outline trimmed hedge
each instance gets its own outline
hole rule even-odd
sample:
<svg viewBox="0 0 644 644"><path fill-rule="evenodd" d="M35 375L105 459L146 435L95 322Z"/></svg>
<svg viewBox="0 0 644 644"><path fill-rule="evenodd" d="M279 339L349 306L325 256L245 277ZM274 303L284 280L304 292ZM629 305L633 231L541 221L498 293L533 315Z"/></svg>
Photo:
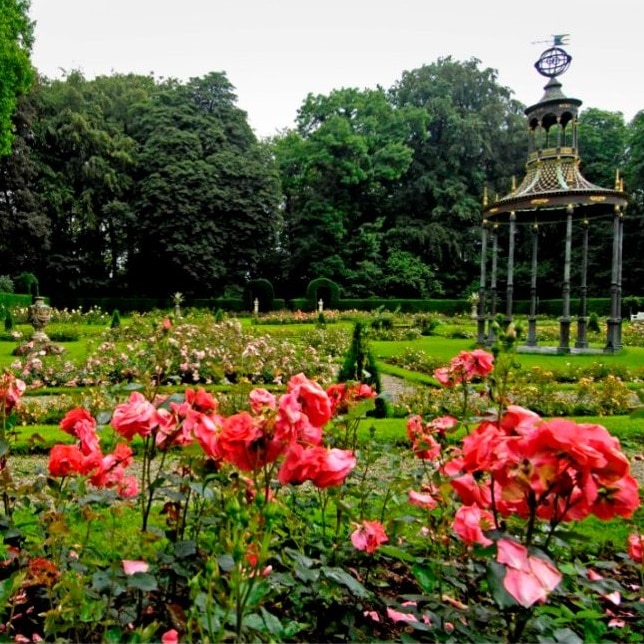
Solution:
<svg viewBox="0 0 644 644"><path fill-rule="evenodd" d="M413 299L383 299L370 298L366 299L343 299L339 301L339 310L360 310L369 311L383 308L388 311L399 311L405 313L425 312L426 313L439 313L449 316L468 313L471 308L466 300L456 299L429 299L425 300Z"/></svg>
<svg viewBox="0 0 644 644"><path fill-rule="evenodd" d="M274 310L274 289L272 284L268 279L258 278L250 281L244 292L244 298L248 305L248 311L254 311L254 304L256 298L258 301L259 311L270 311Z"/></svg>
<svg viewBox="0 0 644 644"><path fill-rule="evenodd" d="M317 310L319 298L323 300L323 305L325 309L339 309L340 295L340 288L337 283L327 278L322 277L311 280L307 286L306 299L308 303L307 310Z"/></svg>
<svg viewBox="0 0 644 644"><path fill-rule="evenodd" d="M551 299L549 300L538 300L537 314L552 317L558 317L562 315L563 307L563 303L562 299ZM587 315L594 313L600 316L609 316L611 311L611 303L610 298L587 298L586 302L587 306ZM518 300L513 303L513 313L520 315L529 315L530 309L530 300ZM581 313L580 309L581 301L579 298L570 298L570 310L571 316L576 316ZM497 311L504 311L504 305L501 299L497 306Z"/></svg>
<svg viewBox="0 0 644 644"><path fill-rule="evenodd" d="M93 298L79 298L75 306L87 310L97 307L102 311L112 311L117 308L120 313L143 312L147 312L156 309L163 309L170 308L172 305L170 298L156 298L136 297L132 298L116 297L111 297Z"/></svg>
<svg viewBox="0 0 644 644"><path fill-rule="evenodd" d="M0 308L27 307L33 303L33 296L26 294L18 294L14 293L0 292Z"/></svg>

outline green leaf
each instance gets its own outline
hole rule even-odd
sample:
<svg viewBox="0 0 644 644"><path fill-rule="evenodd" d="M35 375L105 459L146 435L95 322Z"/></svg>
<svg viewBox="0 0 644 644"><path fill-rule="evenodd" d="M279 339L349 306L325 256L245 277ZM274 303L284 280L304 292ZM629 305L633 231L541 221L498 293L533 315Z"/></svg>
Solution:
<svg viewBox="0 0 644 644"><path fill-rule="evenodd" d="M192 556L196 553L196 544L194 540L189 540L187 541L181 541L176 543L174 549L175 556L178 558L184 558Z"/></svg>
<svg viewBox="0 0 644 644"><path fill-rule="evenodd" d="M101 411L96 414L96 421L99 426L106 425L110 422L112 415L112 411Z"/></svg>
<svg viewBox="0 0 644 644"><path fill-rule="evenodd" d="M5 456L9 451L9 444L6 440L2 439L0 439L0 457Z"/></svg>
<svg viewBox="0 0 644 644"><path fill-rule="evenodd" d="M487 568L487 580L495 601L500 608L505 608L514 607L518 605L515 599L508 593L503 584L503 582L506 572L505 566L494 561L488 561Z"/></svg>
<svg viewBox="0 0 644 644"><path fill-rule="evenodd" d="M337 568L326 568L322 568L322 574L329 580L346 587L352 594L360 598L366 598L370 596L370 594L364 586L344 570Z"/></svg>
<svg viewBox="0 0 644 644"><path fill-rule="evenodd" d="M263 607L261 607L260 610L265 626L268 632L272 635L278 636L282 634L283 630L282 624L278 618Z"/></svg>
<svg viewBox="0 0 644 644"><path fill-rule="evenodd" d="M294 571L296 577L302 581L308 583L316 582L319 578L320 573L318 569L307 568L303 566L298 562L295 566Z"/></svg>
<svg viewBox="0 0 644 644"><path fill-rule="evenodd" d="M221 570L225 572L230 572L234 567L234 561L232 555L222 555L217 558L217 562Z"/></svg>
<svg viewBox="0 0 644 644"><path fill-rule="evenodd" d="M416 558L412 555L406 551L396 546L390 545L383 545L379 547L378 552L382 555L388 556L402 561L411 562L415 562Z"/></svg>
<svg viewBox="0 0 644 644"><path fill-rule="evenodd" d="M11 596L12 596L19 585L24 575L16 573L10 577L1 581L0 584L0 606L4 607Z"/></svg>
<svg viewBox="0 0 644 644"><path fill-rule="evenodd" d="M433 571L430 567L417 564L411 568L415 578L425 593L429 593L433 592L436 585L437 578Z"/></svg>
<svg viewBox="0 0 644 644"><path fill-rule="evenodd" d="M152 591L158 589L158 584L156 578L149 573L137 572L129 577L128 582L128 586L143 591Z"/></svg>
<svg viewBox="0 0 644 644"><path fill-rule="evenodd" d="M575 632L568 628L561 628L554 631L552 641L558 644L583 644L583 641Z"/></svg>

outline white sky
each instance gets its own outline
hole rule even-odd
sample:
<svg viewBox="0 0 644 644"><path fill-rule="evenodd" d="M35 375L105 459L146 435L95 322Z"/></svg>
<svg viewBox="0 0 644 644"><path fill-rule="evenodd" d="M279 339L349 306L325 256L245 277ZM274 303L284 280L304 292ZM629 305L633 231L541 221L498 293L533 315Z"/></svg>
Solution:
<svg viewBox="0 0 644 644"><path fill-rule="evenodd" d="M80 69L88 79L98 75L130 72L184 80L213 72L225 72L237 95L237 106L246 111L257 136L269 136L293 125L297 111L309 93L324 94L345 87L367 88L390 87L407 71L451 55L457 62L478 58L482 67L497 69L499 83L512 89L516 98L528 106L540 101L546 81L532 65L552 41L552 34L571 34L566 49L573 59L570 69L560 77L565 95L583 100L582 110L589 107L622 112L628 122L644 105L643 69L644 59L644 35L640 18L642 0L440 0L181 0L31 0L30 16L36 23L32 62L42 75L59 79L62 70Z"/></svg>

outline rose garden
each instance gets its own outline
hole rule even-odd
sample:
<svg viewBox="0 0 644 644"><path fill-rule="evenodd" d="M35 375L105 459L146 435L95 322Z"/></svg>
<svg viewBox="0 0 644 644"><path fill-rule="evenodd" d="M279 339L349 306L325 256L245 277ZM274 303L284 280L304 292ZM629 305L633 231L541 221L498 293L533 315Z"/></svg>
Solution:
<svg viewBox="0 0 644 644"><path fill-rule="evenodd" d="M517 352L522 329L500 327L495 345L477 348L471 318L331 311L234 317L218 312L177 308L116 319L100 311L53 311L45 342L31 342L25 311L14 311L14 327L2 337L3 376L0 384L2 529L4 536L0 566L1 638L7 641L428 641L640 642L644 623L641 488L644 415L640 414L644 357L644 325L624 323L624 351L610 356L527 356Z"/></svg>

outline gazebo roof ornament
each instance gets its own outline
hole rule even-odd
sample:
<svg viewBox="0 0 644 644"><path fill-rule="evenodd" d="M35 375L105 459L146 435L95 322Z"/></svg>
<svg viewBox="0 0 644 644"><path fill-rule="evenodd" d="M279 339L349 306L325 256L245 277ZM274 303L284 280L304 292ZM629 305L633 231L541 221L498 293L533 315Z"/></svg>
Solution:
<svg viewBox="0 0 644 644"><path fill-rule="evenodd" d="M514 182L510 193L492 202L483 203L483 218L492 222L502 223L508 221L513 214L517 223L534 223L538 221L557 221L572 211L578 216L585 218L607 215L627 205L627 198L622 185L617 183L614 190L597 186L583 177L579 169L580 161L577 144L577 113L583 101L565 96L558 78L569 69L572 58L563 47L568 41L568 34L554 36L550 47L545 50L534 65L538 72L549 79L541 100L524 111L528 120L530 135L530 144L525 177L518 185Z"/></svg>

